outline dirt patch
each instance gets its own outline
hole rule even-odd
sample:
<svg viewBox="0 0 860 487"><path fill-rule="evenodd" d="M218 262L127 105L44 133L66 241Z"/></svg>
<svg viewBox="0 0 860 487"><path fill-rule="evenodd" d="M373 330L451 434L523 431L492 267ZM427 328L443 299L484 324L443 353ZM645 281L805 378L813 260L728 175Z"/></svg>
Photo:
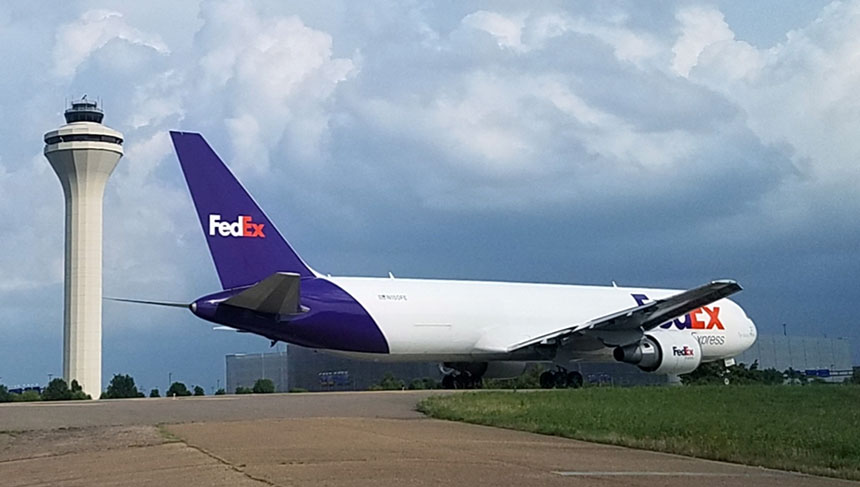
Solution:
<svg viewBox="0 0 860 487"><path fill-rule="evenodd" d="M64 455L69 454L158 445L166 442L156 426L116 426L114 427L65 428L51 430L8 432L0 433L0 462Z"/></svg>

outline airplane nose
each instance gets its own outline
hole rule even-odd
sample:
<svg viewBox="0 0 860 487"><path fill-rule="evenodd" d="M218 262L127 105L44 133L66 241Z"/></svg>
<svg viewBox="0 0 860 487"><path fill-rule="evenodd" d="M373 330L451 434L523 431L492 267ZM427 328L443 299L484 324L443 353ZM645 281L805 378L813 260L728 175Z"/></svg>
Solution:
<svg viewBox="0 0 860 487"><path fill-rule="evenodd" d="M749 348L755 343L757 336L757 328L752 320L748 319L748 332L741 334L744 342L745 349Z"/></svg>

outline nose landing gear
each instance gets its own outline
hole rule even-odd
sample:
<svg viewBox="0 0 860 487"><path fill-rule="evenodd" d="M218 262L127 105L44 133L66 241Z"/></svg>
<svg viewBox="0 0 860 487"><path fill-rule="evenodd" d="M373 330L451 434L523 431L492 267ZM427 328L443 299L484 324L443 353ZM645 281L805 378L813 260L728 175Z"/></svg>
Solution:
<svg viewBox="0 0 860 487"><path fill-rule="evenodd" d="M540 375L539 380L541 387L545 389L558 388L580 388L583 384L583 375L577 371L568 371L561 367L557 367L557 371L545 371Z"/></svg>

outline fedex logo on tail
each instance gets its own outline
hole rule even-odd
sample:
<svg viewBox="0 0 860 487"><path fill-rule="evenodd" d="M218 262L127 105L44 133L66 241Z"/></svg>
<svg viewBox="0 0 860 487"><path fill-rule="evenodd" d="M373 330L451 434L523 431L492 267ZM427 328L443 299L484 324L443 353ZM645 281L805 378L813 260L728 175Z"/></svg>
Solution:
<svg viewBox="0 0 860 487"><path fill-rule="evenodd" d="M673 325L679 329L714 329L725 330L719 316L720 312L720 307L716 306L711 307L703 306L683 316L660 325L661 328L668 329ZM643 294L632 294L632 296L639 306L643 305L649 300L647 296Z"/></svg>
<svg viewBox="0 0 860 487"><path fill-rule="evenodd" d="M237 221L233 222L225 221L221 221L221 214L209 214L209 235L214 236L219 235L223 237L236 237L265 238L263 231L264 223L253 223L251 216L239 215Z"/></svg>

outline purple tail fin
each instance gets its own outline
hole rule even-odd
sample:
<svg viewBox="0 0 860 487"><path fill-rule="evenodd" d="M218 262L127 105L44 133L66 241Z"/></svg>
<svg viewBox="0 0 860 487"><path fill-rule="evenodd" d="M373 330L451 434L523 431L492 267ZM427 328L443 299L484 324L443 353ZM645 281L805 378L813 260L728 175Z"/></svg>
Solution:
<svg viewBox="0 0 860 487"><path fill-rule="evenodd" d="M171 137L223 288L228 289L254 284L277 272L294 272L303 277L314 276L313 272L294 251L251 197L200 134L170 131Z"/></svg>

